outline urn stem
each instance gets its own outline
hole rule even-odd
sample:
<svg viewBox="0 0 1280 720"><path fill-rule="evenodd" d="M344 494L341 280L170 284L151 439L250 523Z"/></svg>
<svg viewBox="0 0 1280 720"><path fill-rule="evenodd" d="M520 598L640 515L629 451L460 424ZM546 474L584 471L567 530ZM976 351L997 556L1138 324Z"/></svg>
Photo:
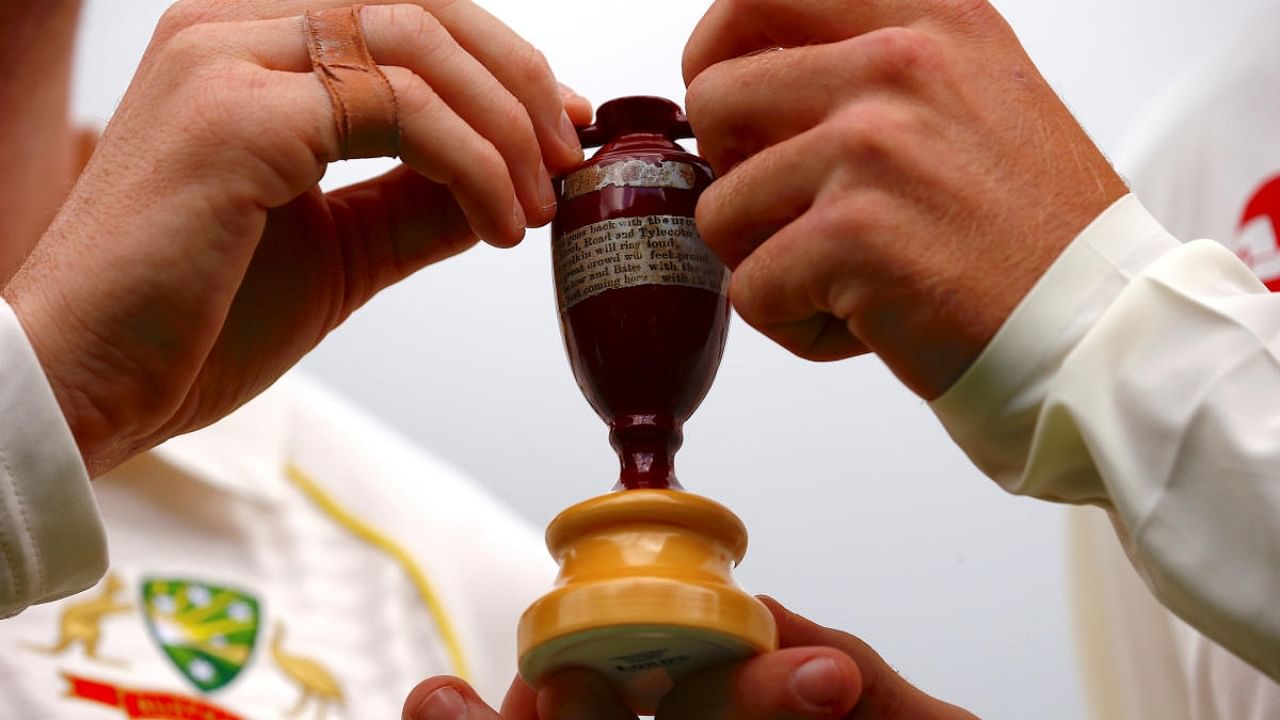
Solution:
<svg viewBox="0 0 1280 720"><path fill-rule="evenodd" d="M617 489L682 489L674 473L674 456L683 443L682 431L670 417L662 416L642 415L638 416L624 416L614 421L610 435L610 440L619 457L621 468Z"/></svg>

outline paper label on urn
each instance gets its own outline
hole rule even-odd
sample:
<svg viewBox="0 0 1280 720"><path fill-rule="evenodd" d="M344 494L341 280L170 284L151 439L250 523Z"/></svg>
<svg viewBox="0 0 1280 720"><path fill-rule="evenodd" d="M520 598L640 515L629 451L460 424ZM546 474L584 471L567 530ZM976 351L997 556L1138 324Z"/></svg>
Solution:
<svg viewBox="0 0 1280 720"><path fill-rule="evenodd" d="M641 159L630 159L617 162L590 166L574 173L565 180L563 191L564 199L569 200L610 187L662 188L691 190L697 186L699 171L693 164L671 161L654 162Z"/></svg>
<svg viewBox="0 0 1280 720"><path fill-rule="evenodd" d="M587 299L607 291L644 285L672 285L699 288L725 295L728 289L729 275L727 269L702 241L692 217L656 215L607 220L567 232L554 242L555 269L561 311L566 310Z"/></svg>

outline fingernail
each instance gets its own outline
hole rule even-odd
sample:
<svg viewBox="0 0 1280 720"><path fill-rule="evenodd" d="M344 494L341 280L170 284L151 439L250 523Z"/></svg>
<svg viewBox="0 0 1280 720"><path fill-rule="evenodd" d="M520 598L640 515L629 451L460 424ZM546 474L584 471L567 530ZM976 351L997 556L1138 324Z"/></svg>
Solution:
<svg viewBox="0 0 1280 720"><path fill-rule="evenodd" d="M562 83L561 82L559 88L562 99L570 99L577 96L576 91L570 87Z"/></svg>
<svg viewBox="0 0 1280 720"><path fill-rule="evenodd" d="M554 209L557 203L554 188L548 171L545 166L540 166L539 171L538 186L539 200L541 208L544 212Z"/></svg>
<svg viewBox="0 0 1280 720"><path fill-rule="evenodd" d="M413 716L414 720L461 720L467 716L467 704L461 694L451 687L442 687L429 695L419 706Z"/></svg>
<svg viewBox="0 0 1280 720"><path fill-rule="evenodd" d="M837 703L842 697L844 690L842 686L843 676L835 662L831 658L821 657L806 662L794 671L791 678L792 688L798 698L811 706L824 707Z"/></svg>
<svg viewBox="0 0 1280 720"><path fill-rule="evenodd" d="M580 153L582 149L575 126L567 113L562 111L561 129L560 131L562 140L571 152Z"/></svg>

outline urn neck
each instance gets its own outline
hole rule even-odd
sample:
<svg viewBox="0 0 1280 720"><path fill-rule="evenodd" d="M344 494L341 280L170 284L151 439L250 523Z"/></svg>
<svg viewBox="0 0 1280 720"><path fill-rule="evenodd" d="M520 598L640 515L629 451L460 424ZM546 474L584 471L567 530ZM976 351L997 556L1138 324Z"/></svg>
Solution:
<svg viewBox="0 0 1280 720"><path fill-rule="evenodd" d="M670 141L692 138L693 134L687 118L677 104L663 98L640 96L618 98L599 107L596 123L579 130L580 139L585 147L603 146L629 135L654 135Z"/></svg>
<svg viewBox="0 0 1280 720"><path fill-rule="evenodd" d="M610 440L619 457L621 469L617 489L682 489L674 473L674 456L683 443L682 428L668 415L627 415L615 419L611 424Z"/></svg>

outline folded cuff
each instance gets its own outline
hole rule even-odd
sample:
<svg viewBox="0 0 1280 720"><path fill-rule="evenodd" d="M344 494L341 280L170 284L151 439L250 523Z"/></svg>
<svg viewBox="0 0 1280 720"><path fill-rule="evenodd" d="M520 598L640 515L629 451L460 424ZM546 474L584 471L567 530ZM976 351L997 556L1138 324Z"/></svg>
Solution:
<svg viewBox="0 0 1280 720"><path fill-rule="evenodd" d="M1079 234L1013 312L971 368L945 394L930 404L943 425L979 468L1011 492L1022 493L1022 479L1038 415L1051 382L1062 363L1134 277L1161 256L1181 246L1143 207L1136 197L1128 194L1112 205Z"/></svg>
<svg viewBox="0 0 1280 720"><path fill-rule="evenodd" d="M88 475L76 444L39 361L15 313L7 303L0 301L0 432L0 618L16 614L33 604L55 600L89 588L101 578L107 567L106 536Z"/></svg>

